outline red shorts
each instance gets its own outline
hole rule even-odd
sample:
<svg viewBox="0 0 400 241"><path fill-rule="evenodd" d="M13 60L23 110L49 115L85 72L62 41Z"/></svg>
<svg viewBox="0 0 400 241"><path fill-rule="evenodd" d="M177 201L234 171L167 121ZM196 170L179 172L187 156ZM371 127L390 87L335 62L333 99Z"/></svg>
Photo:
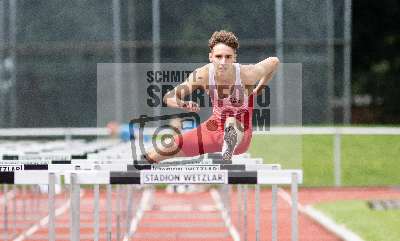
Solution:
<svg viewBox="0 0 400 241"><path fill-rule="evenodd" d="M175 142L181 149L185 156L189 157L194 156L200 155L206 153L220 152L222 151L224 132L224 127L225 121L221 121L220 118L216 117L212 115L207 121L203 122L200 126L185 133L181 135L175 136ZM237 118L244 126L244 135L242 140L240 144L235 148L234 154L241 154L247 151L251 141L252 135L252 128L251 117L247 122Z"/></svg>

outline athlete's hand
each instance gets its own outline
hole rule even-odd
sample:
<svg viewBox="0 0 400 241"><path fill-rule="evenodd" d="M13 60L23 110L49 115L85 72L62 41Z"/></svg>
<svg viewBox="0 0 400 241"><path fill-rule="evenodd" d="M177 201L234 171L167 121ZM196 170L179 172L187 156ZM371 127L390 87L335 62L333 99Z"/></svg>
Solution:
<svg viewBox="0 0 400 241"><path fill-rule="evenodd" d="M185 101L182 107L184 109L190 112L198 112L200 109L199 105L195 102L191 101Z"/></svg>

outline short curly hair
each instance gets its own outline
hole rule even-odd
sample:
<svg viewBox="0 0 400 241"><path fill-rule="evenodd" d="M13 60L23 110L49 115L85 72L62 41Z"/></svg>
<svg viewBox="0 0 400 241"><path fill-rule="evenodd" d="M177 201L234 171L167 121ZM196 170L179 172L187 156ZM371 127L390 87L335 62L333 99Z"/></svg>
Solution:
<svg viewBox="0 0 400 241"><path fill-rule="evenodd" d="M208 45L208 46L211 52L213 48L216 44L222 43L232 48L236 51L239 47L239 43L238 39L233 32L226 31L224 30L219 30L221 31L216 31L214 32L209 40Z"/></svg>

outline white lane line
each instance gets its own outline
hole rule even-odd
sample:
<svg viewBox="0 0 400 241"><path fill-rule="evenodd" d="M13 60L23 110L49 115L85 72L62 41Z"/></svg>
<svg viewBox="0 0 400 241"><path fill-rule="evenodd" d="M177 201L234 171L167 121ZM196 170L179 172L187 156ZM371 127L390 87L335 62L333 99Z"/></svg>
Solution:
<svg viewBox="0 0 400 241"><path fill-rule="evenodd" d="M151 198L153 194L153 190L149 189L145 189L143 192L140 202L139 206L134 217L132 218L130 228L129 233L128 233L124 235L123 241L128 241L131 236L136 232L138 225L142 217L143 217L144 211L148 209L148 206Z"/></svg>
<svg viewBox="0 0 400 241"><path fill-rule="evenodd" d="M334 233L341 238L346 241L364 241L362 238L348 229L343 225L341 225L335 222L332 219L321 212L315 209L311 206L306 206L305 213L310 217L318 222L327 229Z"/></svg>
<svg viewBox="0 0 400 241"><path fill-rule="evenodd" d="M303 213L318 223L326 229L330 231L336 235L340 238L345 241L364 241L363 239L353 232L345 227L345 226L337 223L329 217L319 211L315 209L310 205L304 206L299 202L298 207L299 212ZM290 206L292 206L292 202L290 194L284 190L280 188L278 194L281 198L285 200Z"/></svg>
<svg viewBox="0 0 400 241"><path fill-rule="evenodd" d="M292 206L292 202L291 195L284 190L280 188L278 188L278 196L279 196L283 199L288 203L291 208ZM305 209L303 205L299 202L298 202L297 206L299 211L302 213L306 212L305 211Z"/></svg>
<svg viewBox="0 0 400 241"><path fill-rule="evenodd" d="M41 219L38 223L33 225L26 231L13 240L14 241L22 241L28 237L32 235L36 232L41 228L45 227L48 224L49 218L48 214L47 216ZM68 209L70 205L70 199L68 199L65 204L55 210L55 215L56 217L66 212ZM84 190L81 190L80 194L80 198L81 200L84 194Z"/></svg>
<svg viewBox="0 0 400 241"><path fill-rule="evenodd" d="M240 236L237 230L234 226L229 216L227 211L224 206L221 200L221 198L219 194L215 189L211 189L210 192L211 195L218 209L221 211L222 217L225 223L225 225L228 229L230 234L232 237L234 241L240 241Z"/></svg>
<svg viewBox="0 0 400 241"><path fill-rule="evenodd" d="M1 205L5 204L6 200L7 202L15 197L15 194L13 190L8 191L4 196L3 194L0 198L0 205Z"/></svg>

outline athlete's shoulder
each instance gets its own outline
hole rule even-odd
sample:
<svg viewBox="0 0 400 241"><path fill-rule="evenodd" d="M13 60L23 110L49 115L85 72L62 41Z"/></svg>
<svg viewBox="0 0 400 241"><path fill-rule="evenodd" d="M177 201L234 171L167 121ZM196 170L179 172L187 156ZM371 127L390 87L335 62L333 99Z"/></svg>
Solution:
<svg viewBox="0 0 400 241"><path fill-rule="evenodd" d="M200 73L204 75L207 75L208 77L209 73L212 63L207 63L209 64L206 64L196 69Z"/></svg>
<svg viewBox="0 0 400 241"><path fill-rule="evenodd" d="M253 71L254 67L254 64L239 64L240 68L241 71L244 72L249 72Z"/></svg>
<svg viewBox="0 0 400 241"><path fill-rule="evenodd" d="M252 85L253 83L253 77L254 69L255 65L253 64L240 64L240 74L242 81L244 81L247 85L247 82L251 82Z"/></svg>
<svg viewBox="0 0 400 241"><path fill-rule="evenodd" d="M196 83L202 84L203 85L207 83L208 82L209 64L206 64L196 69L192 72L192 76L191 80Z"/></svg>
<svg viewBox="0 0 400 241"><path fill-rule="evenodd" d="M211 65L211 63L207 63L209 64L206 64L196 69L197 70L202 72L203 73L207 73L207 75Z"/></svg>

